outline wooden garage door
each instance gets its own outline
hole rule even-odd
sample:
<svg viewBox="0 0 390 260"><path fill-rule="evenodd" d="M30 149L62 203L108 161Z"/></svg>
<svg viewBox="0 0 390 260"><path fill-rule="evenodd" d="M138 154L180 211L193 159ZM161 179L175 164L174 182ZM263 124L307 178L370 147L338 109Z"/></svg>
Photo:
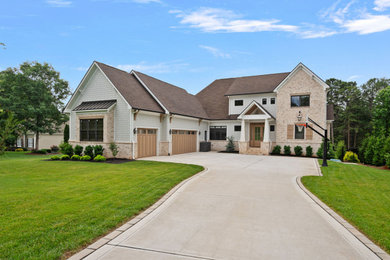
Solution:
<svg viewBox="0 0 390 260"><path fill-rule="evenodd" d="M178 130L173 130L172 133L172 154L179 154L183 153L196 152L196 139L197 141L196 131Z"/></svg>
<svg viewBox="0 0 390 260"><path fill-rule="evenodd" d="M151 156L155 156L156 154L156 129L148 129L140 128L138 129L137 130L137 140L138 158Z"/></svg>

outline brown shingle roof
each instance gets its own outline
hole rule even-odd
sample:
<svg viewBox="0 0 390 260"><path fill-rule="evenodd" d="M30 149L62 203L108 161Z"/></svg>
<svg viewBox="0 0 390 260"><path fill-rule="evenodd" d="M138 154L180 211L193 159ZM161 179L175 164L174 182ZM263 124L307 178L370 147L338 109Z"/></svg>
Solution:
<svg viewBox="0 0 390 260"><path fill-rule="evenodd" d="M134 76L126 72L99 62L96 62L105 74L118 90L120 93L133 108L138 109L156 112L163 113L165 112L161 107L149 93L140 83Z"/></svg>
<svg viewBox="0 0 390 260"><path fill-rule="evenodd" d="M251 76L235 78L234 81L225 94L226 96L233 95L253 94L258 93L268 93L273 91L289 74L289 73L281 73L261 75L255 76Z"/></svg>
<svg viewBox="0 0 390 260"><path fill-rule="evenodd" d="M233 77L228 79L222 79L216 80L209 85L197 94L196 96L209 116L210 119L230 119L228 114L228 110L229 102L228 98L225 94L235 79Z"/></svg>
<svg viewBox="0 0 390 260"><path fill-rule="evenodd" d="M157 98L167 110L171 113L181 115L189 116L198 118L207 119L208 116L204 108L197 98L193 95L188 93L186 90L144 74L140 72L135 72L136 74Z"/></svg>
<svg viewBox="0 0 390 260"><path fill-rule="evenodd" d="M73 111L92 110L107 109L109 108L116 103L116 100L102 100L100 101L89 101L83 102L79 105L73 109Z"/></svg>

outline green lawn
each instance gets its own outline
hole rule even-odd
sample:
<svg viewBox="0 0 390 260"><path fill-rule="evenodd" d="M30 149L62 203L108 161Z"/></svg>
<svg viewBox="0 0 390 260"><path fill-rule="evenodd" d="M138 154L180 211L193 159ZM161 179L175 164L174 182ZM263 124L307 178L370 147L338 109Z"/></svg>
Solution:
<svg viewBox="0 0 390 260"><path fill-rule="evenodd" d="M390 170L385 170L377 169L361 165L351 165L333 162L328 162L329 167L322 167L323 177L315 176L308 176L302 177L303 184L313 193L325 203L374 241L386 251L390 253Z"/></svg>
<svg viewBox="0 0 390 260"><path fill-rule="evenodd" d="M151 205L178 183L203 169L201 166L143 161L137 161L120 164L62 161L41 161L50 156L27 155L23 153L8 152L0 158L0 259L57 259L63 257L66 252L74 251L88 244L98 237L103 235L144 209Z"/></svg>

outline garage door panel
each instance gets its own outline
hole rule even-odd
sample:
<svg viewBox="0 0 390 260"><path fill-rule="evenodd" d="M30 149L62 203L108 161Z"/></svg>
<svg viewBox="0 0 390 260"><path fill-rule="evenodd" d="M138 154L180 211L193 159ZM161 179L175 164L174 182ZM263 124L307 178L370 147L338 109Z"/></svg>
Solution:
<svg viewBox="0 0 390 260"><path fill-rule="evenodd" d="M179 154L183 153L196 152L196 139L197 141L196 131L180 130L174 130L172 133L172 154Z"/></svg>
<svg viewBox="0 0 390 260"><path fill-rule="evenodd" d="M144 129L142 128L137 130L137 142L138 158L144 157L155 156L156 156L157 140L156 130L154 129Z"/></svg>

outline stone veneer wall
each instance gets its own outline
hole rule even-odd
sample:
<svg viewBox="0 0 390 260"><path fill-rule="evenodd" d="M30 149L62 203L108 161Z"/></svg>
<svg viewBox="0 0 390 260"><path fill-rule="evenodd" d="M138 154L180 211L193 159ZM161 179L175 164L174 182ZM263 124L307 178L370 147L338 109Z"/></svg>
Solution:
<svg viewBox="0 0 390 260"><path fill-rule="evenodd" d="M169 142L167 141L161 141L159 147L159 156L167 156L169 153Z"/></svg>
<svg viewBox="0 0 390 260"><path fill-rule="evenodd" d="M312 146L314 155L316 153L322 141L322 138L314 132L312 140L308 140L304 139L300 140L292 139L287 139L287 125L298 123L297 116L299 111L301 111L303 117L302 122L306 117L308 115L319 124L324 127L326 126L326 92L322 86L302 69L299 69L296 73L279 91L277 94L276 141L272 146L279 145L281 146L283 152L284 145L289 145L293 154L294 152L294 147L298 145L302 146L304 154L306 146ZM306 94L310 94L310 107L291 107L291 103L290 99L291 95L304 95ZM305 130L305 139L306 137L306 128Z"/></svg>
<svg viewBox="0 0 390 260"><path fill-rule="evenodd" d="M95 145L102 145L104 149L103 155L107 158L113 158L112 152L109 148L110 143L94 142L88 142L82 141L84 142L73 141L69 141L69 142L73 147L76 145L81 145L85 149L86 146L90 145L94 146ZM117 158L133 159L132 158L132 144L130 143L123 143L115 142L118 146L118 151L119 151L116 157Z"/></svg>
<svg viewBox="0 0 390 260"><path fill-rule="evenodd" d="M226 150L227 141L223 140L211 140L211 151L222 151ZM235 150L238 151L239 149L239 142L237 141L233 141L233 142L235 146Z"/></svg>

